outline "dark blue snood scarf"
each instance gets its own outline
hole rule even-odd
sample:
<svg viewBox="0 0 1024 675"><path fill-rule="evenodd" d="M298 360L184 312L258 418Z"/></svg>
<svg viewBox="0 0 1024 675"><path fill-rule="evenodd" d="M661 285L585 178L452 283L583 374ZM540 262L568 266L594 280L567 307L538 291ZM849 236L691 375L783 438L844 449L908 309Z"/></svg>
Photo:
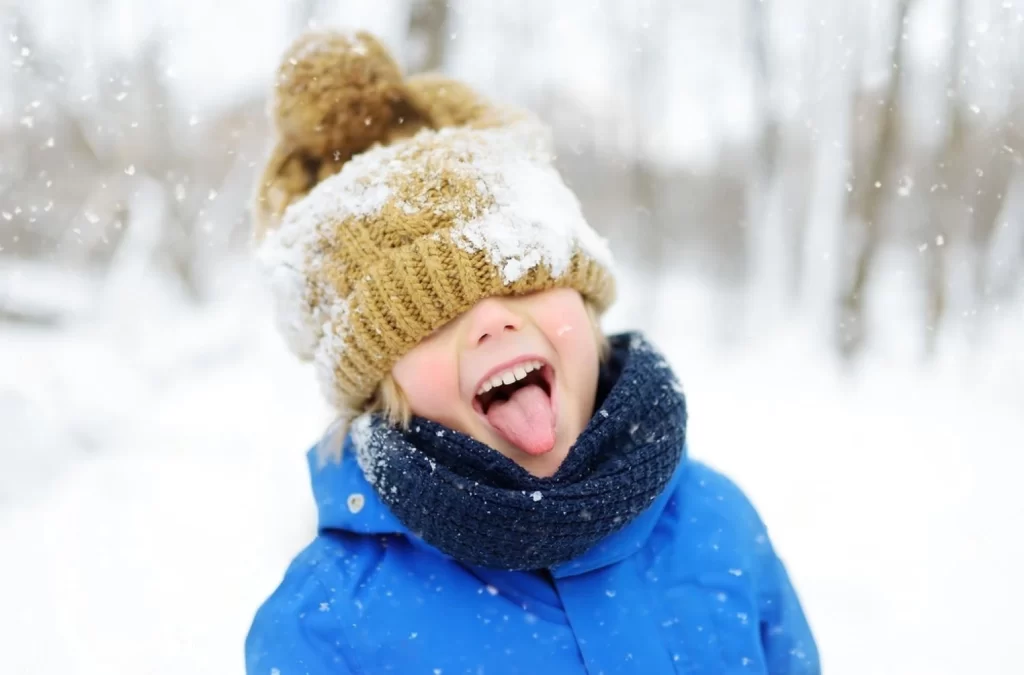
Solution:
<svg viewBox="0 0 1024 675"><path fill-rule="evenodd" d="M408 431L397 430L376 417L365 417L353 427L353 438L363 472L387 506L408 529L439 550L462 563L509 570L546 569L578 557L608 535L623 528L652 503L667 485L683 455L687 415L684 395L665 360L638 334L610 337L612 352L600 373L595 413L554 477L536 478L511 460L475 439L428 420L415 417Z"/></svg>

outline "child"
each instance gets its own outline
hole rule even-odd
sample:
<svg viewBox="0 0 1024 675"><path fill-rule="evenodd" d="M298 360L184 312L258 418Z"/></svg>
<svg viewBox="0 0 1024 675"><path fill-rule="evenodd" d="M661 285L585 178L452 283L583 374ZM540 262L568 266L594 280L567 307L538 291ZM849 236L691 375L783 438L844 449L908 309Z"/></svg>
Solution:
<svg viewBox="0 0 1024 675"><path fill-rule="evenodd" d="M686 400L665 360L638 334L604 338L597 319L614 297L609 251L585 222L576 199L554 170L547 130L527 112L491 105L462 84L436 76L404 77L372 35L308 34L292 47L279 70L274 113L278 142L261 182L257 209L281 327L293 351L312 361L348 435L329 435L309 455L320 533L290 566L281 584L258 611L245 646L249 675L337 675L345 673L819 673L816 648L796 595L752 505L730 480L686 457Z"/></svg>

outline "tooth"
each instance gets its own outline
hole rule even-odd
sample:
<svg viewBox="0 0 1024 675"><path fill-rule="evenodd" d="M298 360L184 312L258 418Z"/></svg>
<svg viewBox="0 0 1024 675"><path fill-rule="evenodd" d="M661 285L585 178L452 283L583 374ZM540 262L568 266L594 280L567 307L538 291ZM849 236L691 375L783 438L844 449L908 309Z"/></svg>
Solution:
<svg viewBox="0 0 1024 675"><path fill-rule="evenodd" d="M514 375L517 381L526 378L527 372L523 367L519 366L514 369Z"/></svg>
<svg viewBox="0 0 1024 675"><path fill-rule="evenodd" d="M527 363L524 367L525 371L529 373L536 369L536 363L534 362L529 362L531 363Z"/></svg>
<svg viewBox="0 0 1024 675"><path fill-rule="evenodd" d="M502 386L504 383L500 375L495 375L490 381L492 388Z"/></svg>
<svg viewBox="0 0 1024 675"><path fill-rule="evenodd" d="M484 383L481 387L479 393L478 391L478 395L481 394L485 393L491 389L492 389L492 385L489 381Z"/></svg>
<svg viewBox="0 0 1024 675"><path fill-rule="evenodd" d="M514 373L511 371L507 371L501 375L501 379L504 385L509 385L515 382L516 380Z"/></svg>

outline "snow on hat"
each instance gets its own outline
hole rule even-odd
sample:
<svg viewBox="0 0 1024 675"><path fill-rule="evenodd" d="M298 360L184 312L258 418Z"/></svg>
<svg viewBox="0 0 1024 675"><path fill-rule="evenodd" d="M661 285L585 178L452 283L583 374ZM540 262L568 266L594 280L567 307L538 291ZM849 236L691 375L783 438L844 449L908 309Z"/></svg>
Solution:
<svg viewBox="0 0 1024 675"><path fill-rule="evenodd" d="M527 111L490 104L465 85L435 74L403 78L391 56L372 35L316 32L301 37L287 50L278 73L273 111L277 141L257 189L254 217L263 260L269 271L278 323L291 349L302 358L313 360L324 391L345 418L364 411L395 362L431 333L487 297L523 294L556 287L575 288L600 311L613 302L614 288L607 245L586 223L577 200L554 168L549 130Z"/></svg>

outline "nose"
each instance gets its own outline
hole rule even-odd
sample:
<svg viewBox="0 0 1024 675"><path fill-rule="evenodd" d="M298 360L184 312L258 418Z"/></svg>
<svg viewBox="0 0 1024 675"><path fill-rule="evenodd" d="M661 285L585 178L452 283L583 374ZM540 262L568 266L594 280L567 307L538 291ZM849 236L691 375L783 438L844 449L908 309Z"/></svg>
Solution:
<svg viewBox="0 0 1024 675"><path fill-rule="evenodd" d="M522 326L522 319L512 310L507 301L501 298L488 298L479 302L470 310L468 318L469 331L467 337L470 346L474 347L480 345L489 340L509 332L514 332L520 330Z"/></svg>

